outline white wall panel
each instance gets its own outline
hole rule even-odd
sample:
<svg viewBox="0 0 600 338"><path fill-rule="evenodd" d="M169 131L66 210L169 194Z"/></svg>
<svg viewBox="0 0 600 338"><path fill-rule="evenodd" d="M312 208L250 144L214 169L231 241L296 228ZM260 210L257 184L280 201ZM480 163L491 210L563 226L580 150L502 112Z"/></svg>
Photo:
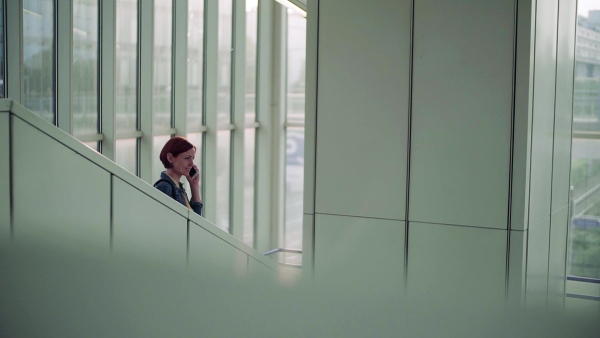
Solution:
<svg viewBox="0 0 600 338"><path fill-rule="evenodd" d="M445 1L423 0L415 2L414 19L413 103L411 136L410 221L416 221L507 229L508 190L513 81L514 27L515 1L509 0L493 1Z"/></svg>
<svg viewBox="0 0 600 338"><path fill-rule="evenodd" d="M314 196L316 148L316 130L318 67L318 51L319 1L315 0L307 3L306 32L306 63L305 84L306 88L305 105L305 127L304 132L305 136L304 151L304 185L303 212L309 214L314 214L314 210L315 196Z"/></svg>
<svg viewBox="0 0 600 338"><path fill-rule="evenodd" d="M217 273L228 278L246 276L248 269L247 254L243 252L206 230L190 221L189 238L188 269L194 274L202 276L213 276Z"/></svg>
<svg viewBox="0 0 600 338"><path fill-rule="evenodd" d="M10 238L10 215L11 211L10 200L10 132L9 124L10 122L10 115L6 112L0 112L0 177L5 178L0 181L0 244L7 242Z"/></svg>
<svg viewBox="0 0 600 338"><path fill-rule="evenodd" d="M508 299L512 305L524 305L527 268L527 238L528 232L519 230L520 231L509 231L510 235L509 260L508 283Z"/></svg>
<svg viewBox="0 0 600 338"><path fill-rule="evenodd" d="M553 146L555 100L556 60L558 4L557 0L537 1L537 11L535 49L535 55L533 101L532 140L531 160L529 225L537 224L550 215L552 184Z"/></svg>
<svg viewBox="0 0 600 338"><path fill-rule="evenodd" d="M564 304L566 274L567 240L569 217L569 206L565 205L551 216L550 240L548 282L548 291L549 303L560 306Z"/></svg>
<svg viewBox="0 0 600 338"><path fill-rule="evenodd" d="M544 306L547 304L548 286L548 276L550 229L550 217L549 217L536 224L530 224L529 229L527 256L527 275L526 300L528 306Z"/></svg>
<svg viewBox="0 0 600 338"><path fill-rule="evenodd" d="M532 41L535 41L534 31L535 21L535 1L518 1L515 64L515 88L513 129L512 174L511 207L510 230L527 230L529 217L528 213L530 161L531 141L530 125L532 118L533 67L534 49Z"/></svg>
<svg viewBox="0 0 600 338"><path fill-rule="evenodd" d="M556 107L554 133L554 148L552 176L552 206L551 211L555 212L568 203L570 190L571 148L571 128L573 113L573 89L576 16L576 0L560 0L560 12L558 25L558 37L556 97Z"/></svg>
<svg viewBox="0 0 600 338"><path fill-rule="evenodd" d="M260 279L265 280L275 281L276 272L262 263L251 257L248 260L248 269L250 274L255 277L259 277Z"/></svg>
<svg viewBox="0 0 600 338"><path fill-rule="evenodd" d="M385 295L397 295L403 290L404 262L405 222L388 220L316 214L315 220L315 234L314 279L318 286L335 287L337 291L343 291L350 295L364 296L365 294L378 296Z"/></svg>
<svg viewBox="0 0 600 338"><path fill-rule="evenodd" d="M411 295L456 300L474 306L481 305L500 304L504 301L505 291L507 232L501 230L441 225L437 224L416 224L412 222L409 224L407 293Z"/></svg>
<svg viewBox="0 0 600 338"><path fill-rule="evenodd" d="M305 271L307 276L312 276L313 270L314 246L315 237L314 220L314 215L304 214L303 216L302 249L302 270Z"/></svg>
<svg viewBox="0 0 600 338"><path fill-rule="evenodd" d="M71 250L76 250L85 248L86 252L95 252L108 253L110 242L110 174L19 118L13 116L13 168L19 168L13 172L13 186L19 189L13 189L14 217L14 238L16 242L33 240L56 244Z"/></svg>
<svg viewBox="0 0 600 338"><path fill-rule="evenodd" d="M187 219L179 214L149 197L117 177L113 177L113 249L113 255L122 257L142 260L170 266L178 266L185 267L186 263L187 229Z"/></svg>
<svg viewBox="0 0 600 338"><path fill-rule="evenodd" d="M329 0L319 2L319 31L317 128L315 212L348 215L371 216L392 219L405 219L407 136L408 115L411 2L406 0L395 1ZM344 8L344 14L340 16L340 8Z"/></svg>

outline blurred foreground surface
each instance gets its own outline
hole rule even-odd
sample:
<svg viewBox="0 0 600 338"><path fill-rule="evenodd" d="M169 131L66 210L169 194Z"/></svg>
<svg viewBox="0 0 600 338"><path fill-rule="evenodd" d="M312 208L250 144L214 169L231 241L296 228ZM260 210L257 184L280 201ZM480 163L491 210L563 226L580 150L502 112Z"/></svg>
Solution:
<svg viewBox="0 0 600 338"><path fill-rule="evenodd" d="M565 313L560 309L487 306L474 299L451 300L452 289L425 297L416 297L399 290L398 294L376 294L363 295L333 287L323 288L311 282L256 274L241 274L236 278L231 277L231 267L216 267L202 271L194 271L188 266L169 266L140 257L117 257L109 252L96 254L85 253L31 239L24 244L1 242L0 248L0 337L225 337L548 337L600 337L600 319L597 312Z"/></svg>

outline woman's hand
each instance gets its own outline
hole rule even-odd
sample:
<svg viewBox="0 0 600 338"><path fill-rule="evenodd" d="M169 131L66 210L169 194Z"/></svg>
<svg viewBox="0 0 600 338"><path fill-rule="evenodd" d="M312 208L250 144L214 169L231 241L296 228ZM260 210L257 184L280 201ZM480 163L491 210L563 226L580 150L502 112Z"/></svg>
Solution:
<svg viewBox="0 0 600 338"><path fill-rule="evenodd" d="M196 171L196 175L192 177L190 176L189 171L186 176L186 177L190 186L191 191L192 195L192 201L201 202L202 202L202 200L200 194L199 184L200 180L200 173L198 168L194 163L193 167Z"/></svg>
<svg viewBox="0 0 600 338"><path fill-rule="evenodd" d="M193 186L198 186L200 181L200 173L198 168L194 163L193 167L196 171L196 172L195 176L191 177L189 171L186 175L187 180L190 185L191 188L195 187Z"/></svg>

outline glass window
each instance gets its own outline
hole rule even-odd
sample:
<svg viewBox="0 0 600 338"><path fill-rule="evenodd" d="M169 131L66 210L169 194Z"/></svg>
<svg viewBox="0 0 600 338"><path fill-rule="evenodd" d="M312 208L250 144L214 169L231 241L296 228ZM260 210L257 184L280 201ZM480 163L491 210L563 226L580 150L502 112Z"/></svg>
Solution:
<svg viewBox="0 0 600 338"><path fill-rule="evenodd" d="M115 113L116 119L115 123L117 136L121 132L137 131L137 49L138 43L137 0L118 0L116 3L116 32L115 83ZM126 140L117 140L116 145L117 155L115 160L117 164L121 165L132 173L137 174L137 147L136 142L131 143L131 138ZM122 155L127 153L127 157Z"/></svg>
<svg viewBox="0 0 600 338"><path fill-rule="evenodd" d="M231 123L231 66L232 42L232 0L219 0L219 12L218 35L218 86L217 91L218 95L217 106L217 120L220 125Z"/></svg>
<svg viewBox="0 0 600 338"><path fill-rule="evenodd" d="M231 71L232 67L231 63L232 43L232 0L219 0L218 36L217 91L217 122L219 126L229 125L231 122ZM226 231L229 231L230 223L230 179L231 167L230 163L231 149L231 132L228 130L219 130L217 138L217 216L216 225Z"/></svg>
<svg viewBox="0 0 600 338"><path fill-rule="evenodd" d="M117 163L128 171L132 173L137 174L137 138L130 138L128 139L122 139L116 140L116 163Z"/></svg>
<svg viewBox="0 0 600 338"><path fill-rule="evenodd" d="M0 98L6 97L5 82L5 68L6 70L5 62L6 58L5 57L5 43L4 24L5 26L4 17L4 2L0 0Z"/></svg>
<svg viewBox="0 0 600 338"><path fill-rule="evenodd" d="M217 140L218 149L217 150L217 180L216 184L217 188L216 204L217 214L216 225L225 231L229 232L230 220L230 172L231 168L230 163L231 147L230 149L231 139L231 132L228 130L218 131Z"/></svg>
<svg viewBox="0 0 600 338"><path fill-rule="evenodd" d="M256 92L257 46L258 0L246 0L246 46L245 85L245 119L246 123L252 123L256 121ZM253 247L254 235L254 223L255 201L254 195L255 187L255 161L256 131L253 127L245 129L244 188L244 210L243 233L243 242Z"/></svg>
<svg viewBox="0 0 600 338"><path fill-rule="evenodd" d="M257 59L257 43L258 5L258 0L247 0L246 5L246 58L245 73L246 77L245 86L245 120L249 123L255 122L256 118L256 81Z"/></svg>
<svg viewBox="0 0 600 338"><path fill-rule="evenodd" d="M72 78L72 100L73 122L73 133L75 136L95 134L98 132L98 0L75 0L73 3L73 35Z"/></svg>
<svg viewBox="0 0 600 338"><path fill-rule="evenodd" d="M23 0L23 84L24 92L23 105L51 123L56 124L55 111L55 76L56 72L55 65L55 55L54 0Z"/></svg>
<svg viewBox="0 0 600 338"><path fill-rule="evenodd" d="M96 151L98 151L98 148L99 142L85 142L84 144L91 148L92 149Z"/></svg>
<svg viewBox="0 0 600 338"><path fill-rule="evenodd" d="M244 209L243 232L243 242L253 247L254 235L254 231L255 191L255 162L256 132L255 128L248 128L245 130L244 175Z"/></svg>
<svg viewBox="0 0 600 338"><path fill-rule="evenodd" d="M118 0L116 4L116 36L115 81L115 88L116 132L120 132L133 131L137 130L137 50L138 43L137 0Z"/></svg>
<svg viewBox="0 0 600 338"><path fill-rule="evenodd" d="M283 246L288 249L302 249L303 205L304 165L304 138L305 104L305 75L306 53L306 19L292 10L288 10L287 31L287 83L286 87L287 95L287 105L286 118L288 125L294 126L286 128L285 185L285 220L283 237L284 241ZM292 264L301 264L301 255L295 254L285 254L284 262Z"/></svg>
<svg viewBox="0 0 600 338"><path fill-rule="evenodd" d="M172 91L172 11L172 0L155 0L154 31L154 66L153 79L154 83L153 90L154 93L153 104L154 117L153 122L155 130L162 130L169 129L172 125L171 111Z"/></svg>
<svg viewBox="0 0 600 338"><path fill-rule="evenodd" d="M187 122L188 130L196 130L202 126L203 112L203 63L204 23L204 1L188 1L188 24L187 75Z"/></svg>
<svg viewBox="0 0 600 338"><path fill-rule="evenodd" d="M160 135L154 137L153 152L153 163L152 178L152 182L154 182L160 178L161 172L165 170L164 166L161 161L159 157L163 147L166 143L171 137L171 135Z"/></svg>
<svg viewBox="0 0 600 338"><path fill-rule="evenodd" d="M567 274L574 276L600 279L600 138L594 137L585 137L600 131L600 48L598 44L600 40L600 4L596 1L579 0L578 5L578 14L574 80L573 125L572 159L571 176L571 223L569 237L569 248Z"/></svg>

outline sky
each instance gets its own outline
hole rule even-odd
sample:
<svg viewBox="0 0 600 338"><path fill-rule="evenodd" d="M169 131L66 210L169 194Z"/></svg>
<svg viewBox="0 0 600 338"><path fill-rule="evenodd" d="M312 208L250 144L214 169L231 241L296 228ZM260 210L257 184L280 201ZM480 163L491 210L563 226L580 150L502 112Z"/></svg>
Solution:
<svg viewBox="0 0 600 338"><path fill-rule="evenodd" d="M589 10L593 10L600 9L600 0L578 0L578 14L586 17L588 16L588 12Z"/></svg>

